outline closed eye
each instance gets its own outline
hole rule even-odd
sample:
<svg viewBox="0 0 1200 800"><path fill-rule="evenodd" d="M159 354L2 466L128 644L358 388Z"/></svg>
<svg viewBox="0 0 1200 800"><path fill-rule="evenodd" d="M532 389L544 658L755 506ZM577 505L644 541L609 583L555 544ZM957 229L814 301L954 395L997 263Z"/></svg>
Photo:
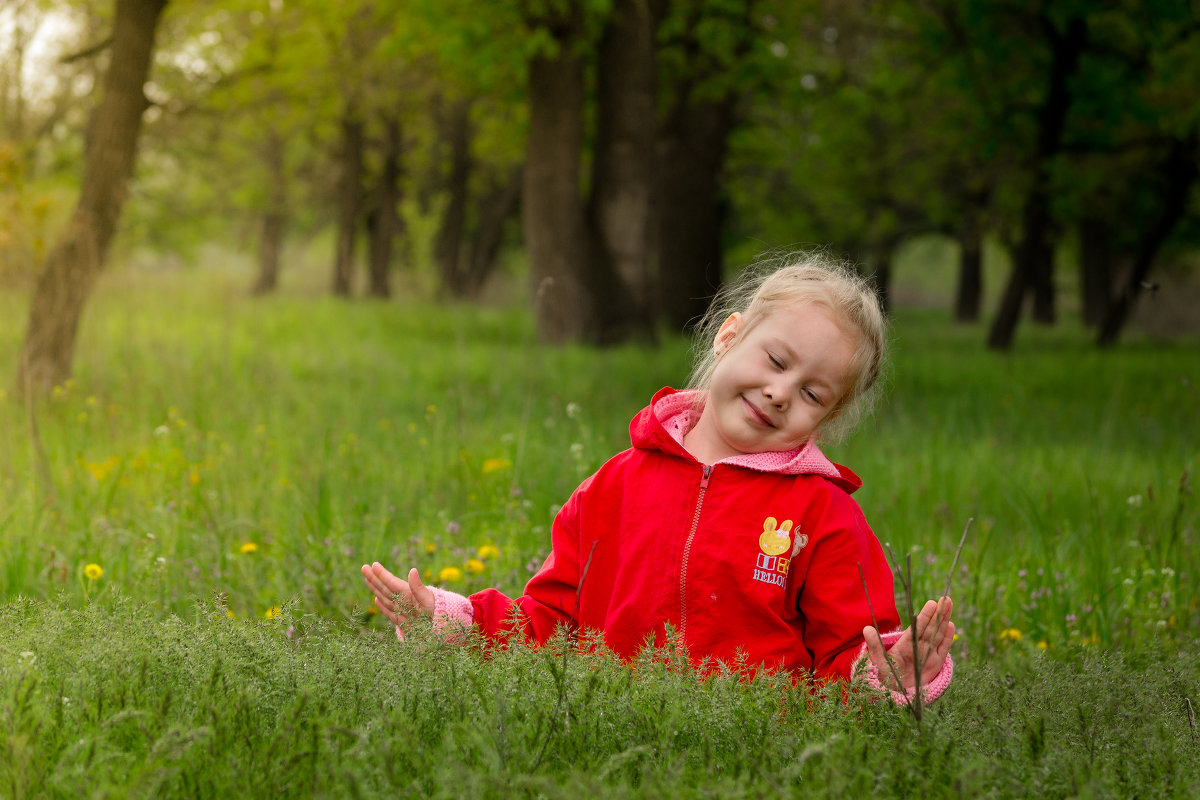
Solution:
<svg viewBox="0 0 1200 800"><path fill-rule="evenodd" d="M782 360L772 353L768 352L768 356L769 360L773 367L780 370L784 370L784 365Z"/></svg>
<svg viewBox="0 0 1200 800"><path fill-rule="evenodd" d="M807 398L818 405L824 405L820 397L810 389L805 389L801 391Z"/></svg>

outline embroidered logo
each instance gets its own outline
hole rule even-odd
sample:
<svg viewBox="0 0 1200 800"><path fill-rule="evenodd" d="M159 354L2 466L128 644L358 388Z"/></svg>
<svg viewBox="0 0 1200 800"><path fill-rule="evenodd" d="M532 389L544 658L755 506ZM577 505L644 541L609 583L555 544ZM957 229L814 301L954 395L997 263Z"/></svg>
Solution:
<svg viewBox="0 0 1200 800"><path fill-rule="evenodd" d="M753 575L754 580L781 587L785 586L790 562L797 552L807 544L808 536L797 533L794 543L791 534L793 523L790 519L779 523L774 516L765 518L762 532L758 539L761 552L757 555L756 564ZM791 549L791 557L783 556Z"/></svg>

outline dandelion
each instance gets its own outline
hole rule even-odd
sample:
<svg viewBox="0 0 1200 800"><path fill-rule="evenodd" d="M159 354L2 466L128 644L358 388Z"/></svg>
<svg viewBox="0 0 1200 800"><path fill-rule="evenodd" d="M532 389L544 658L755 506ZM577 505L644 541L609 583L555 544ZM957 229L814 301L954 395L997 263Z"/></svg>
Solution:
<svg viewBox="0 0 1200 800"><path fill-rule="evenodd" d="M233 610L228 608L226 610L226 617L229 619L233 619L235 618L235 614Z"/></svg>
<svg viewBox="0 0 1200 800"><path fill-rule="evenodd" d="M190 484L194 486L199 485L202 481L202 476L196 471L192 471L188 477Z"/></svg>
<svg viewBox="0 0 1200 800"><path fill-rule="evenodd" d="M463 576L462 570L456 567L445 567L440 570L438 574L438 579L443 582L454 582L460 580Z"/></svg>
<svg viewBox="0 0 1200 800"><path fill-rule="evenodd" d="M84 568L84 576L93 581L99 580L103 576L104 572L103 568L99 564L93 563L89 563Z"/></svg>
<svg viewBox="0 0 1200 800"><path fill-rule="evenodd" d="M1016 642L1022 640L1022 633L1019 629L1013 628L1009 628L1002 631L999 636L1000 640L1012 641Z"/></svg>
<svg viewBox="0 0 1200 800"><path fill-rule="evenodd" d="M1044 651L1048 649L1049 643L1044 639L1038 641L1037 646L1039 649Z"/></svg>
<svg viewBox="0 0 1200 800"><path fill-rule="evenodd" d="M513 466L512 461L506 458L497 457L486 459L483 463L481 469L483 474L489 474L507 469Z"/></svg>
<svg viewBox="0 0 1200 800"><path fill-rule="evenodd" d="M433 416L438 413L438 409L436 405L428 404L425 410L427 415Z"/></svg>
<svg viewBox="0 0 1200 800"><path fill-rule="evenodd" d="M368 602L366 609L366 613L370 616L378 615L380 613L372 597L372 600Z"/></svg>
<svg viewBox="0 0 1200 800"><path fill-rule="evenodd" d="M282 612L281 606L275 605L267 609L264 613L264 619L271 619L276 617L280 615Z"/></svg>
<svg viewBox="0 0 1200 800"><path fill-rule="evenodd" d="M433 543L425 543L425 552L428 554L432 554L436 552L437 546Z"/></svg>
<svg viewBox="0 0 1200 800"><path fill-rule="evenodd" d="M242 544L239 549L241 554L251 554L257 552L259 548L257 544L251 541L249 541Z"/></svg>
<svg viewBox="0 0 1200 800"><path fill-rule="evenodd" d="M484 571L485 567L484 562L473 557L466 562L465 567L467 571L473 574L478 574Z"/></svg>
<svg viewBox="0 0 1200 800"><path fill-rule="evenodd" d="M91 475L95 481L100 482L112 472L119 464L119 460L115 457L111 457L102 462L89 462L85 464L85 468Z"/></svg>
<svg viewBox="0 0 1200 800"><path fill-rule="evenodd" d="M493 559L499 557L500 553L499 549L493 545L489 544L480 547L478 550L478 556L482 559Z"/></svg>

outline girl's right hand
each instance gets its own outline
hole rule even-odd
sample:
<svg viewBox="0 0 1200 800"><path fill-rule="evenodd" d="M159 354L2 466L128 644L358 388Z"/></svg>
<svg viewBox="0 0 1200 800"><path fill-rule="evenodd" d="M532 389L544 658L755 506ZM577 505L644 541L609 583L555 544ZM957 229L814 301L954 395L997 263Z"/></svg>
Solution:
<svg viewBox="0 0 1200 800"><path fill-rule="evenodd" d="M378 561L370 565L363 565L361 570L368 586L374 595L374 602L379 611L396 625L398 638L403 639L402 631L415 614L422 613L427 616L432 616L435 608L435 598L432 590L424 585L416 568L410 570L407 581L401 579L386 569Z"/></svg>

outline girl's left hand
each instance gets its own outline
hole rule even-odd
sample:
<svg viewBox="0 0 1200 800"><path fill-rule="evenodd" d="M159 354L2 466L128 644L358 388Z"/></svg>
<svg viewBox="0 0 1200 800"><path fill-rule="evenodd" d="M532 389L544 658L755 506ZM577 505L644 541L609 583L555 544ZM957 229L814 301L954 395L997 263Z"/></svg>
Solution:
<svg viewBox="0 0 1200 800"><path fill-rule="evenodd" d="M944 597L938 602L928 601L917 616L916 634L921 660L921 685L928 686L941 670L954 637L954 626L950 619L953 606L951 598ZM902 691L915 687L915 673L913 639L913 630L911 626L903 631L899 639L885 652L880 635L874 627L868 625L863 631L871 661L876 667L880 680L889 688ZM896 674L900 677L902 687L896 687Z"/></svg>

